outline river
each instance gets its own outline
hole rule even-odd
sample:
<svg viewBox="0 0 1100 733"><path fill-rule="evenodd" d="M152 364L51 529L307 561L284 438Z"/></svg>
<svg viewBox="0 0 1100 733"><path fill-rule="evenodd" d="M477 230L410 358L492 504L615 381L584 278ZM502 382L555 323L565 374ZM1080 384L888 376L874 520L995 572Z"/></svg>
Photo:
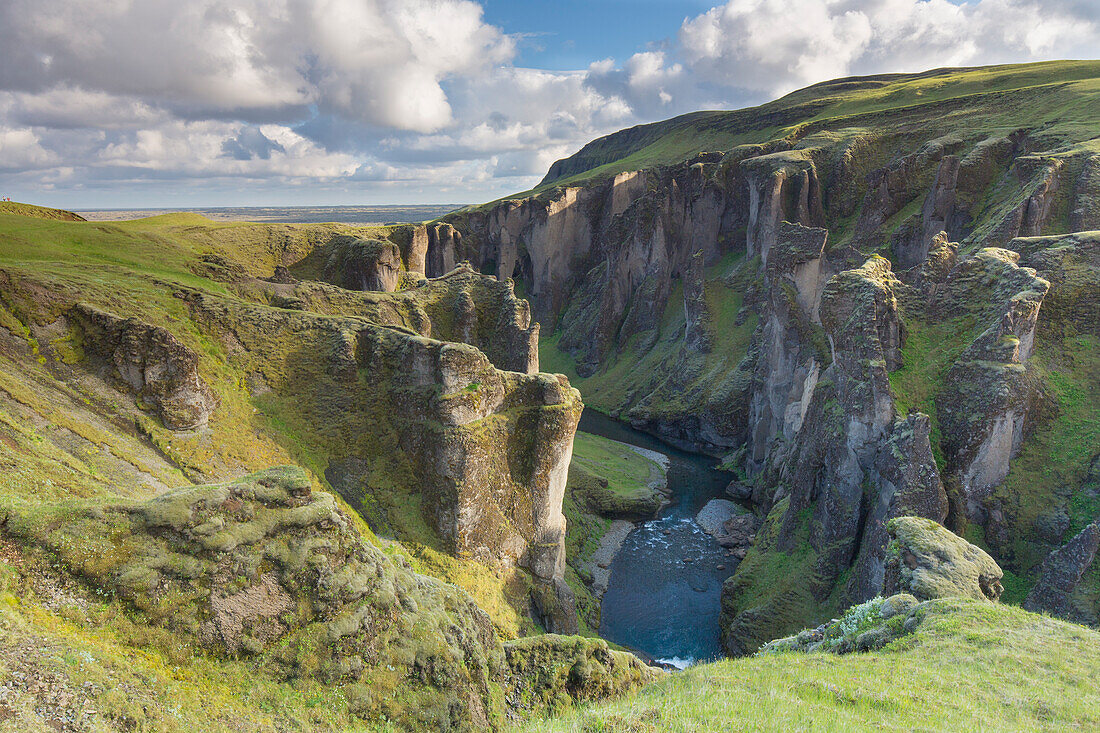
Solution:
<svg viewBox="0 0 1100 733"><path fill-rule="evenodd" d="M724 580L732 574L736 561L695 523L695 515L711 498L722 497L731 475L714 469L715 459L678 450L657 439L592 410L584 410L578 429L669 455L668 482L672 501L655 519L638 524L627 537L610 570L610 582L603 600L599 636L679 667L722 656L719 640L720 591Z"/></svg>

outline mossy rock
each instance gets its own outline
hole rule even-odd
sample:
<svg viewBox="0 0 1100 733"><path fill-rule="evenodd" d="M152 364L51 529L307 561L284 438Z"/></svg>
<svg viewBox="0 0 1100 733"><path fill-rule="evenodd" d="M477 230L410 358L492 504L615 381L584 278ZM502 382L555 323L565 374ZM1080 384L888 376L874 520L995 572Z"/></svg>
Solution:
<svg viewBox="0 0 1100 733"><path fill-rule="evenodd" d="M601 639L548 634L505 643L504 648L509 670L506 695L509 709L516 716L528 717L562 713L580 703L621 696L665 675L662 670L647 665L631 653L613 650Z"/></svg>
<svg viewBox="0 0 1100 733"><path fill-rule="evenodd" d="M1003 590L1001 582L1003 571L988 554L932 520L915 517L898 517L887 523L887 530L891 539L887 548L884 589L887 594L906 592L921 600L949 597L967 597L979 600L998 601Z"/></svg>
<svg viewBox="0 0 1100 733"><path fill-rule="evenodd" d="M140 622L161 627L210 657L249 660L256 674L283 680L310 679L344 689L352 713L369 720L387 719L413 730L462 730L498 727L504 714L498 684L504 669L504 653L486 614L456 587L413 573L405 561L387 556L364 539L330 494L312 492L309 477L298 467L277 467L222 484L181 488L145 501L89 501L46 504L33 509L12 505L5 507L7 535L47 564L80 580L95 594L120 600Z"/></svg>

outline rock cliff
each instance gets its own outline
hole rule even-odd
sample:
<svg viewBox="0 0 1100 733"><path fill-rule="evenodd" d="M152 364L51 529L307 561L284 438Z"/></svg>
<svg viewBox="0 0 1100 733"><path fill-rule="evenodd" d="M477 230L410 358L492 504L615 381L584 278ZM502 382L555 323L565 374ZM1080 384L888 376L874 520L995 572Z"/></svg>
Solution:
<svg viewBox="0 0 1100 733"><path fill-rule="evenodd" d="M725 640L731 653L743 653L799 624L875 596L884 582L889 520L912 514L981 536L986 548L1027 587L1039 578L1041 560L1068 540L1067 527L1091 520L1092 502L1075 492L1086 458L1100 450L1092 425L1097 327L1096 235L1078 229L1095 226L1096 156L1085 139L1051 106L1046 129L1026 114L1006 129L999 112L1026 99L1044 109L1076 86L1030 90L1006 73L984 91L947 85L933 101L912 90L909 79L854 80L825 99L815 87L751 111L686 117L608 136L554 167L537 190L447 218L462 235L462 255L482 271L521 281L544 328L543 357L573 375L589 403L680 446L721 455L739 472L738 496L752 499L762 522L755 544L724 593ZM1038 473L1056 454L1068 462L1058 477ZM769 129L782 113L807 114L801 123ZM686 129L705 142L681 148Z"/></svg>

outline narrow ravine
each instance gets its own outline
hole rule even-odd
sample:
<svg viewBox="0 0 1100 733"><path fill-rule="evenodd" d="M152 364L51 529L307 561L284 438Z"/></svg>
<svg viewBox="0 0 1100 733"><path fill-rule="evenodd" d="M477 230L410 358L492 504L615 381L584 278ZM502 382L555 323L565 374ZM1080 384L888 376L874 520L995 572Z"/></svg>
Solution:
<svg viewBox="0 0 1100 733"><path fill-rule="evenodd" d="M584 410L578 429L668 455L668 481L671 503L654 519L637 525L628 535L611 567L610 583L602 602L600 635L608 640L641 651L659 661L680 667L721 656L718 622L721 584L733 571L736 561L695 523L695 515L711 498L722 497L730 475L714 469L715 459L678 450L627 425L590 410Z"/></svg>

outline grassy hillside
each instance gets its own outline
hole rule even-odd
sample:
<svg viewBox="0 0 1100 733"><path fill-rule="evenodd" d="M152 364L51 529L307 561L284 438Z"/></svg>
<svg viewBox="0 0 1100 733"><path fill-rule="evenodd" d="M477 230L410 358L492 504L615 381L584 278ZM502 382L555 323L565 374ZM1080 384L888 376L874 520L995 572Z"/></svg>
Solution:
<svg viewBox="0 0 1100 733"><path fill-rule="evenodd" d="M629 128L589 143L571 157L558 161L535 189L512 198L611 176L620 172L674 163L705 151L721 151L793 136L803 137L814 132L896 124L921 116L955 117L971 131L1006 133L1018 127L1019 107L1026 97L1029 127L1043 130L1044 136L1089 139L1094 136L1100 116L1100 61L1056 61L1041 63L988 67L939 69L917 74L901 74L839 79L807 87L760 106L726 112L697 112L656 123Z"/></svg>
<svg viewBox="0 0 1100 733"><path fill-rule="evenodd" d="M84 221L84 218L72 212L16 202L0 201L0 214L14 214L22 216L63 221Z"/></svg>
<svg viewBox="0 0 1100 733"><path fill-rule="evenodd" d="M841 655L787 652L697 666L648 687L631 699L592 707L557 720L532 722L523 731L643 732L667 730L688 733L734 730L866 730L1007 731L1092 730L1100 726L1100 633L1011 607L958 599L937 601L916 632L874 653Z"/></svg>

